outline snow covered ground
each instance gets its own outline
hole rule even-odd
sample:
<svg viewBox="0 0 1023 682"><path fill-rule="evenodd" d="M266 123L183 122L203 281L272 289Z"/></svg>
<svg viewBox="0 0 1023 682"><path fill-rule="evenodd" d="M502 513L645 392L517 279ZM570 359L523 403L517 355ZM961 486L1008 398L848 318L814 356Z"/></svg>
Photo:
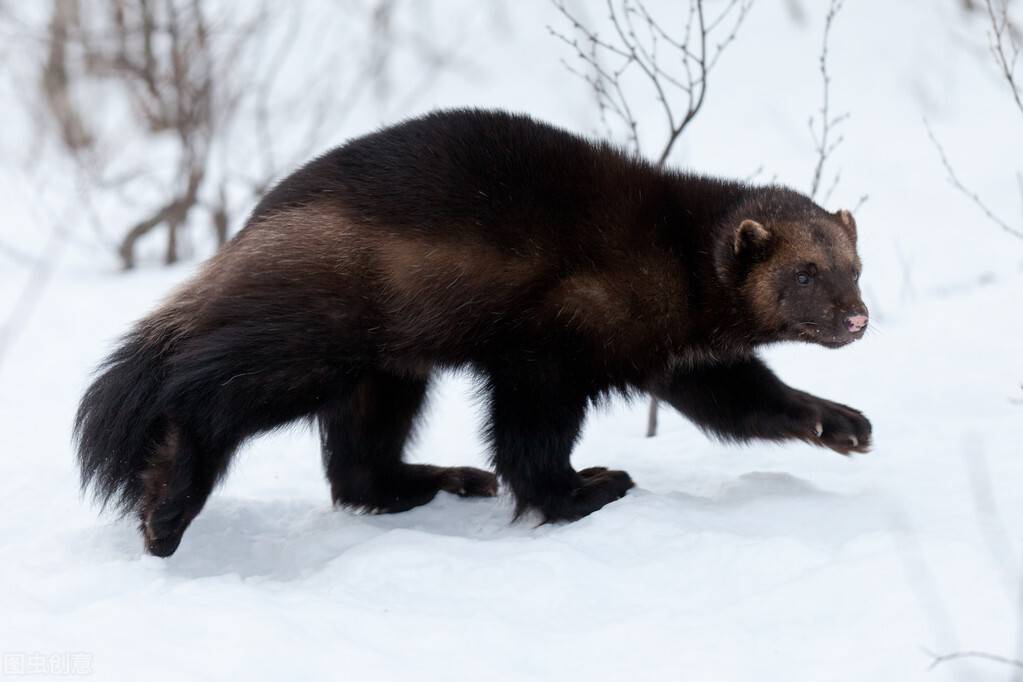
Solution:
<svg viewBox="0 0 1023 682"><path fill-rule="evenodd" d="M990 226L948 184L920 120L925 115L971 182L1007 214L1018 210L1012 173L1023 138L1003 85L984 66L982 25L950 27L956 2L850 3L835 30L834 71L837 106L853 111L839 158L844 173L835 200L850 206L862 192L871 196L858 214L868 299L877 322L864 340L838 352L803 346L772 347L765 356L790 384L861 408L875 423L875 451L849 459L804 445L731 447L711 443L680 417L664 412L660 437L642 438L645 404L617 405L591 415L574 463L627 469L639 485L626 498L573 525L511 524L511 499L462 500L443 494L426 507L395 516L367 516L331 509L315 436L304 426L253 441L168 561L144 556L133 523L102 516L78 492L68 427L89 373L120 333L194 268L150 269L126 276L69 248L0 366L0 649L4 675L74 666L101 679L554 680L1008 680L1012 669L982 660L949 661L930 671L931 654L973 649L1023 657L1023 387L1023 245ZM766 174L805 188L813 158L804 124L819 95L814 69L821 12L798 28L776 6L762 4L721 66L721 87L677 157L679 163L739 177L763 164ZM487 79L443 85L422 107L475 103L524 109L585 132L595 127L584 91L557 65L558 48L545 34L550 12L517 4L508 8L509 35L495 41L473 34ZM454 376L435 387L430 415L411 457L416 461L484 466L486 460L468 378ZM0 234L31 250L46 240L33 227L25 183L7 169L3 191L7 209ZM29 272L0 260L0 311L5 317Z"/></svg>
<svg viewBox="0 0 1023 682"><path fill-rule="evenodd" d="M179 271L132 275L130 286L111 276L60 276L3 371L0 548L0 639L6 652L88 652L97 677L132 680L141 669L159 679L310 679L336 669L352 680L396 679L413 673L426 679L791 680L1005 679L1004 672L990 665L957 662L929 674L924 649L982 648L1011 654L1016 650L1023 499L1023 407L1009 403L1015 380L1023 376L1019 316L992 314L1016 308L1023 276L925 303L843 352L788 346L768 353L778 371L793 384L861 407L874 420L877 448L851 460L803 445L727 447L711 444L679 417L665 415L661 437L642 438L643 405L593 414L576 456L578 466L607 465L629 469L640 486L625 498L577 524L557 526L512 525L510 499L464 501L444 494L427 507L396 516L360 516L330 509L315 437L304 428L260 439L242 453L226 486L211 501L171 560L144 557L133 524L97 517L78 495L66 430L88 369L110 339L184 273ZM413 455L416 460L454 464L485 464L466 381L453 379L438 385L430 418Z"/></svg>

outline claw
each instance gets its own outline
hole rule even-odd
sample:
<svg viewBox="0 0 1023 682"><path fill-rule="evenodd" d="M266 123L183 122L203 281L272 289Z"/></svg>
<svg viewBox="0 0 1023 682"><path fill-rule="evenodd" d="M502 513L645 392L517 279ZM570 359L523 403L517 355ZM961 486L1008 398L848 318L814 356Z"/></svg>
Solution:
<svg viewBox="0 0 1023 682"><path fill-rule="evenodd" d="M857 447L859 443L859 442L856 436L850 436L849 438L851 443L853 447Z"/></svg>
<svg viewBox="0 0 1023 682"><path fill-rule="evenodd" d="M815 425L815 433L818 438L820 438L823 434L823 427L821 422L817 422Z"/></svg>

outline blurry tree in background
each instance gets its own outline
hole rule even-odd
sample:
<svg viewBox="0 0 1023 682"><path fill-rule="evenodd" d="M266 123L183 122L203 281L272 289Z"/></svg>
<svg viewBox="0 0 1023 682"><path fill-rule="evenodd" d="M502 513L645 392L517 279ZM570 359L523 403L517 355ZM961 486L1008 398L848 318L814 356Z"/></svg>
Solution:
<svg viewBox="0 0 1023 682"><path fill-rule="evenodd" d="M83 197L93 211L97 202L114 205L114 214L137 216L114 237L104 236L126 270L136 266L138 241L156 230L164 232L163 263L172 264L182 255L182 233L189 224L206 221L218 246L250 205L284 171L311 155L324 141L327 122L335 132L343 118L363 96L374 96L379 110L394 94L389 75L397 52L412 53L425 74L419 88L454 61L451 53L434 45L426 27L409 34L395 19L396 0L339 1L310 14L309 7L284 3L225 3L191 0L49 0L47 17L10 16L27 38L26 45L38 49L38 135L55 146L74 167ZM108 219L92 216L99 233Z"/></svg>
<svg viewBox="0 0 1023 682"><path fill-rule="evenodd" d="M111 0L84 14L78 0L54 0L46 35L46 59L39 74L43 101L66 152L81 161L81 168L94 172L98 186L130 182L129 178L115 179L104 176L98 155L99 123L90 120L91 110L81 92L92 86L111 86L132 103L133 123L150 135L167 137L175 144L174 178L158 205L144 209L148 213L129 229L120 241L119 254L125 269L135 266L135 242L158 226L166 229L165 263L171 264L179 260L178 233L193 210L200 206L200 193L207 181L207 168L214 138L231 125L241 102L243 83L229 73L239 55L257 35L266 13L259 13L249 21L232 28L213 27L200 2L189 3ZM227 239L226 179L221 178L214 200L205 204L219 244Z"/></svg>
<svg viewBox="0 0 1023 682"><path fill-rule="evenodd" d="M572 49L581 69L566 64L567 68L591 86L607 136L614 138L622 130L631 153L643 154L637 109L641 99L653 98L663 116L659 128L659 141L649 152L659 167L666 163L676 143L701 110L706 97L709 76L726 48L734 41L752 5L753 0L728 0L711 10L700 0L690 0L683 21L670 23L654 16L642 0L606 0L605 8L609 25L603 33L569 10L563 0L552 0L553 4L571 27L567 34L550 27L551 34ZM646 435L651 437L657 434L658 400L651 397Z"/></svg>
<svg viewBox="0 0 1023 682"><path fill-rule="evenodd" d="M433 3L395 0L307 0L303 3L237 2L214 0L49 0L25 4L0 1L0 51L15 98L34 128L24 145L26 178L32 183L33 207L52 232L37 255L0 241L0 256L29 267L29 273L0 328L0 361L35 309L67 245L117 257L125 270L137 266L142 241L147 255L162 236L161 261L170 265L196 248L189 228L205 223L210 229L199 234L206 252L222 244L244 219L253 202L278 177L342 134L347 116L366 104L374 105L377 120L408 107L443 74L466 66L456 55L458 41L441 45L434 30ZM402 88L392 87L390 74L400 69ZM442 20L454 24L458 18L446 13Z"/></svg>

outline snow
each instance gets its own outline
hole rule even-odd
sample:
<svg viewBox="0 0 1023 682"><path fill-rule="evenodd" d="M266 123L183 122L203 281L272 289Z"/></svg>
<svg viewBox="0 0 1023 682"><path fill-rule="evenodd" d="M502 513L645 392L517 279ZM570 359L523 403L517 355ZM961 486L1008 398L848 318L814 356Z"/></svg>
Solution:
<svg viewBox="0 0 1023 682"><path fill-rule="evenodd" d="M957 3L849 3L833 34L835 102L853 112L836 162L844 172L834 200L851 205L862 192L872 195L857 215L873 326L865 340L839 351L783 345L764 352L771 366L791 385L861 408L875 424L875 450L849 459L801 444L726 446L709 441L681 417L664 411L658 438L643 438L645 404L616 404L591 414L573 463L626 469L639 486L624 498L576 524L540 526L512 521L511 498L461 500L443 493L425 507L394 516L359 515L331 508L315 435L302 425L252 441L171 559L144 557L134 523L103 514L79 494L68 432L72 414L93 367L127 326L194 270L194 264L122 275L69 247L0 366L0 642L5 674L36 655L83 656L96 679L554 680L1007 680L1012 669L979 659L949 662L928 671L932 653L977 649L1011 657L1021 656L1020 584L1023 573L1023 404L1022 314L1023 245L1000 232L949 186L920 120L925 114L970 181L1008 216L1018 208L1007 149L1019 150L1023 132L1003 86L986 66L981 23L950 27ZM813 62L819 37L819 7L804 28L792 25L780 8L763 3L721 64L719 89L675 160L706 170L743 176L764 163L766 176L805 187L813 161L805 122L819 95ZM469 46L489 76L469 84L448 78L421 106L473 104L520 108L585 132L597 126L584 92L556 65L560 50L545 34L550 12L509 4L507 34L488 40L490 17L476 17ZM436 464L487 465L470 378L455 375L435 385L429 417L409 458ZM42 220L21 182L5 184L2 235L31 252L47 241L31 226ZM0 260L0 310L5 317L29 272Z"/></svg>

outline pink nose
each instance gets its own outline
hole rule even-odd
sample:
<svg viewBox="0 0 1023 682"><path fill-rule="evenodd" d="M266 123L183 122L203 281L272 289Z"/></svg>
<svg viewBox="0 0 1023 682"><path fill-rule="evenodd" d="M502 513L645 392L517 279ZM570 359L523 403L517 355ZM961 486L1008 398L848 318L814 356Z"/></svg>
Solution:
<svg viewBox="0 0 1023 682"><path fill-rule="evenodd" d="M865 315L854 315L846 318L845 321L847 327L849 331L854 333L860 331L866 327L868 323L868 317Z"/></svg>

